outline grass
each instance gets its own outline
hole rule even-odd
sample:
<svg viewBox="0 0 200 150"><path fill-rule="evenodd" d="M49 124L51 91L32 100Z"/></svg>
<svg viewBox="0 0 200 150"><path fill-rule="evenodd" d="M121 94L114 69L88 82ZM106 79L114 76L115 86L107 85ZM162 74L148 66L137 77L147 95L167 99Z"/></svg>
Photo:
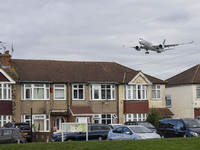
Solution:
<svg viewBox="0 0 200 150"><path fill-rule="evenodd" d="M86 141L65 142L58 142L42 143L38 143L18 144L1 144L0 146L0 150L133 150L181 150L196 150L200 149L200 137L196 138L178 138L162 139L142 140L137 140L117 141L90 141L86 142Z"/></svg>

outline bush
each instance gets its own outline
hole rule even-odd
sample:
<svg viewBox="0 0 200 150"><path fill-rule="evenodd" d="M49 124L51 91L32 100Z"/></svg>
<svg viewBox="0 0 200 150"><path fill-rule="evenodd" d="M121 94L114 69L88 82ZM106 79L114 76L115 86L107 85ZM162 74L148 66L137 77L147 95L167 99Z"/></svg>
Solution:
<svg viewBox="0 0 200 150"><path fill-rule="evenodd" d="M152 108L150 112L148 113L147 120L146 121L152 124L156 127L157 127L158 121L164 118L162 116L155 108Z"/></svg>

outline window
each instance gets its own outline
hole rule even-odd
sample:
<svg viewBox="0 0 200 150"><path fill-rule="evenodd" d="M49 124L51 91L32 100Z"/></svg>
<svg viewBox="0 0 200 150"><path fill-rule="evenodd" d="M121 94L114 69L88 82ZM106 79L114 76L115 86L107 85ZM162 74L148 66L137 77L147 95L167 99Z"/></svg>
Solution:
<svg viewBox="0 0 200 150"><path fill-rule="evenodd" d="M165 97L166 101L166 107L171 107L171 96L167 96Z"/></svg>
<svg viewBox="0 0 200 150"><path fill-rule="evenodd" d="M66 89L65 85L61 84L57 84L55 85L54 86L54 100L66 100Z"/></svg>
<svg viewBox="0 0 200 150"><path fill-rule="evenodd" d="M125 114L125 122L130 121L146 121L147 115L148 114L138 113L136 114Z"/></svg>
<svg viewBox="0 0 200 150"><path fill-rule="evenodd" d="M1 127L7 123L10 122L12 122L12 117L8 115L9 116L3 115L1 116L0 117L0 127Z"/></svg>
<svg viewBox="0 0 200 150"><path fill-rule="evenodd" d="M32 115L32 119L33 127L34 132L49 132L50 126L50 122L49 115L45 115L41 114L43 115ZM22 122L28 122L30 125L31 121L31 116L29 115L22 115Z"/></svg>
<svg viewBox="0 0 200 150"><path fill-rule="evenodd" d="M117 118L116 114L97 114L93 115L93 123L97 123L108 124L112 124L116 123L116 118ZM98 117L95 117L95 115L98 115Z"/></svg>
<svg viewBox="0 0 200 150"><path fill-rule="evenodd" d="M0 100L11 100L11 84L0 83Z"/></svg>
<svg viewBox="0 0 200 150"><path fill-rule="evenodd" d="M111 115L111 114L102 114L102 124L111 124L111 118L112 120Z"/></svg>
<svg viewBox="0 0 200 150"><path fill-rule="evenodd" d="M91 85L91 100L115 100L115 86L113 85L104 84L102 85L96 84L98 85Z"/></svg>
<svg viewBox="0 0 200 150"><path fill-rule="evenodd" d="M84 85L82 84L75 84L71 87L73 87L72 91L73 89L73 100L84 100Z"/></svg>
<svg viewBox="0 0 200 150"><path fill-rule="evenodd" d="M196 85L196 98L200 98L200 85Z"/></svg>
<svg viewBox="0 0 200 150"><path fill-rule="evenodd" d="M45 99L49 100L50 91L49 84L25 84L23 85L22 86L22 98L25 100L47 100Z"/></svg>
<svg viewBox="0 0 200 150"><path fill-rule="evenodd" d="M147 99L147 86L145 85L139 84L137 85L125 85L124 88L124 99L127 100L142 100Z"/></svg>
<svg viewBox="0 0 200 150"><path fill-rule="evenodd" d="M161 86L159 85L152 85L152 99L161 99Z"/></svg>

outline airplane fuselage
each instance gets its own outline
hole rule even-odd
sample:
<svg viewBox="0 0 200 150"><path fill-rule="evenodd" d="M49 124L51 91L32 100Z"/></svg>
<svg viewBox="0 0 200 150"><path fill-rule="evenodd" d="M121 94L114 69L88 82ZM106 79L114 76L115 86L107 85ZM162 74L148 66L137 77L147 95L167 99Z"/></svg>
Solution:
<svg viewBox="0 0 200 150"><path fill-rule="evenodd" d="M159 51L155 48L151 46L154 44L153 43L143 39L139 39L139 42L142 46L143 44L143 47L147 50Z"/></svg>

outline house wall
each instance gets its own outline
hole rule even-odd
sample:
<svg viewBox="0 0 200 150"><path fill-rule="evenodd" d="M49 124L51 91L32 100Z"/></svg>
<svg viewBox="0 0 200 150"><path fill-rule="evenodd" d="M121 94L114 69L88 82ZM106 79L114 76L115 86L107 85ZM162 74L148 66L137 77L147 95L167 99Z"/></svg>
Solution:
<svg viewBox="0 0 200 150"><path fill-rule="evenodd" d="M165 89L165 85L162 84L161 87L161 99L152 99L151 92L151 86L148 86L148 96L149 104L149 108L162 108L166 107L165 98L165 91L166 93Z"/></svg>
<svg viewBox="0 0 200 150"><path fill-rule="evenodd" d="M54 100L53 96L53 92L50 93L50 100L22 100L21 93L22 93L21 88L21 84L15 84L17 85L13 85L13 90L15 94L13 101L13 121L17 122L21 122L21 115L30 114L31 114L31 107L32 109L32 113L35 114L50 114L50 111L53 110L66 110L67 108L67 100ZM67 95L67 91L66 89L66 93Z"/></svg>
<svg viewBox="0 0 200 150"><path fill-rule="evenodd" d="M193 86L189 85L181 85L183 86L167 87L166 90L166 96L171 96L171 108L169 108L173 113L174 114L173 118L192 118L194 117L193 100L193 93L192 95L194 88L193 90Z"/></svg>
<svg viewBox="0 0 200 150"><path fill-rule="evenodd" d="M70 95L71 103L69 104L76 106L90 106L93 112L93 113L98 114L111 113L115 113L116 115L117 111L117 96L118 90L117 92L117 87L116 85L115 96L115 100L110 100L107 102L104 101L106 100L91 100L90 95L90 87L89 85L85 85L85 100L72 100L72 98Z"/></svg>
<svg viewBox="0 0 200 150"><path fill-rule="evenodd" d="M119 85L119 99L118 104L119 102L118 106L119 104L118 116L119 124L123 124L124 122L124 103L123 99L124 101L123 90L124 85Z"/></svg>

